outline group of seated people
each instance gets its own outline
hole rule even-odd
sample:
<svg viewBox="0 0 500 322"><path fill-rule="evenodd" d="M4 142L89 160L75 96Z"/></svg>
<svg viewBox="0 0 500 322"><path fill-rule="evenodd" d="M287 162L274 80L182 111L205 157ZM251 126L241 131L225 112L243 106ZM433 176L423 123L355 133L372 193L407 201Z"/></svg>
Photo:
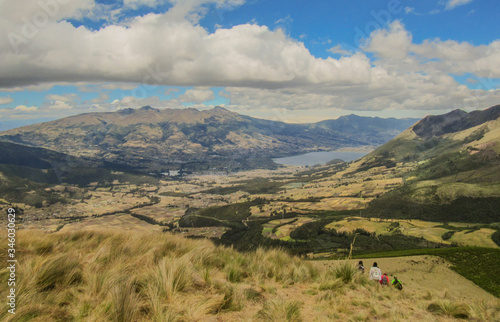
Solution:
<svg viewBox="0 0 500 322"><path fill-rule="evenodd" d="M374 262L369 272L369 279L377 282L384 286L391 285L400 290L402 290L402 284L400 280L395 276L391 282L389 282L389 278L386 272L383 275L381 270L378 266L377 262ZM362 261L359 261L358 265L357 266L358 270L362 273L364 273L364 266Z"/></svg>

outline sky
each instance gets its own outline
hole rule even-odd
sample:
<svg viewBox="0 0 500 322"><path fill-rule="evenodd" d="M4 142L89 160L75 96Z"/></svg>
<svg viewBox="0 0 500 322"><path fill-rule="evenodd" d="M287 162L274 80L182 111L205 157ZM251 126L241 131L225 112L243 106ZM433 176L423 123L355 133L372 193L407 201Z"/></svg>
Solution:
<svg viewBox="0 0 500 322"><path fill-rule="evenodd" d="M0 0L0 130L91 112L106 112L149 105L156 108L186 108L209 109L220 105L232 111L256 117L296 123L313 122L349 114L403 118L445 113L457 108L467 111L486 108L500 103L500 3L496 0L360 0L350 1L328 0L71 0Z"/></svg>

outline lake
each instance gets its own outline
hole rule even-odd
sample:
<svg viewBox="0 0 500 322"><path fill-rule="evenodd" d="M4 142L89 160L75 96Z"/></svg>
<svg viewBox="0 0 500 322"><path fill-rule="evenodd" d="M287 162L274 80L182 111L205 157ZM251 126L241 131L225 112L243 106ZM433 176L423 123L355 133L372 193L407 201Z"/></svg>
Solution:
<svg viewBox="0 0 500 322"><path fill-rule="evenodd" d="M272 159L275 163L283 165L298 166L311 166L319 164L324 164L332 160L336 159L340 159L346 162L352 161L360 158L364 156L370 152L357 152L335 151L322 151L320 152L312 152L304 154L288 157Z"/></svg>

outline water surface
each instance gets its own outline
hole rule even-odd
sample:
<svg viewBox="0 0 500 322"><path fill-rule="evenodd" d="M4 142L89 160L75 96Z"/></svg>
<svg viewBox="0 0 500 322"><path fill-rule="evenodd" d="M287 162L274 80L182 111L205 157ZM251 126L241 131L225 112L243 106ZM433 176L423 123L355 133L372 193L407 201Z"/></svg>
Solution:
<svg viewBox="0 0 500 322"><path fill-rule="evenodd" d="M352 161L360 158L364 156L370 152L357 152L335 151L323 151L321 152L312 152L304 154L288 157L272 159L275 163L283 165L298 166L311 166L320 164L324 164L332 160L336 159L340 159L346 162Z"/></svg>

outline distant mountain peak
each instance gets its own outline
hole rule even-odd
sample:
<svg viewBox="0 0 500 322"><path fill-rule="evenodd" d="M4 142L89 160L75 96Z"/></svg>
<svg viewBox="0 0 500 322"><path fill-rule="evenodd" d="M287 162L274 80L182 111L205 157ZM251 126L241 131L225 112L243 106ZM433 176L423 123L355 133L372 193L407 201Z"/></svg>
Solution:
<svg viewBox="0 0 500 322"><path fill-rule="evenodd" d="M148 105L147 106L143 106L138 110L145 111L159 111L159 110L152 107Z"/></svg>
<svg viewBox="0 0 500 322"><path fill-rule="evenodd" d="M459 109L455 109L448 113L444 114L445 115L463 115L461 116L468 114L466 111Z"/></svg>
<svg viewBox="0 0 500 322"><path fill-rule="evenodd" d="M413 126L413 130L420 138L429 139L435 136L440 136L444 134L458 132L481 124L490 121L494 120L500 117L500 105L497 105L484 110L479 110L468 113L460 109L456 109L445 114L441 115L435 115L427 116Z"/></svg>
<svg viewBox="0 0 500 322"><path fill-rule="evenodd" d="M135 109L131 108L127 108L119 110L116 112L122 115L129 115L134 113L135 111Z"/></svg>
<svg viewBox="0 0 500 322"><path fill-rule="evenodd" d="M215 106L214 108L209 111L211 111L216 113L225 114L235 114L235 112L233 112L223 107L219 106Z"/></svg>
<svg viewBox="0 0 500 322"><path fill-rule="evenodd" d="M137 109L133 108L127 108L119 110L116 112L122 115L129 115L133 114L137 112L151 111L155 111L159 112L161 110L152 107L150 106L143 106Z"/></svg>

